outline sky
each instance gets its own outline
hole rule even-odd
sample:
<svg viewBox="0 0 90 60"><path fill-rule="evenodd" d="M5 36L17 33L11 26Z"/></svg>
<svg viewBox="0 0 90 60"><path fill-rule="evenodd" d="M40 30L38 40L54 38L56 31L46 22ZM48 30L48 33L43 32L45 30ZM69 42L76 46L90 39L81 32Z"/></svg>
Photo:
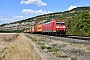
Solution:
<svg viewBox="0 0 90 60"><path fill-rule="evenodd" d="M51 13L58 12L62 12L73 9L73 8L85 6L90 6L90 0L0 0L0 24L8 23L12 23L13 22L22 20L33 17L40 15Z"/></svg>

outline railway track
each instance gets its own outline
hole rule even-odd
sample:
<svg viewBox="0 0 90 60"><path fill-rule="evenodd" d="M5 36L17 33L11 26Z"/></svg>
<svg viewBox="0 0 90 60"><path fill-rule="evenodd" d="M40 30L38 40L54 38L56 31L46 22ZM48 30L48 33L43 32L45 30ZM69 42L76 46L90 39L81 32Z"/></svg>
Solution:
<svg viewBox="0 0 90 60"><path fill-rule="evenodd" d="M90 37L78 36L67 36L69 35L63 37L68 38L70 38L83 40L90 40Z"/></svg>
<svg viewBox="0 0 90 60"><path fill-rule="evenodd" d="M72 43L77 43L81 44L90 45L90 37L77 36L71 36L65 35L67 36L62 36L62 37L57 35L56 37L56 35L50 36L52 35L47 35L35 34L37 35L41 36L40 35L45 37L48 38L52 39L59 40Z"/></svg>
<svg viewBox="0 0 90 60"><path fill-rule="evenodd" d="M77 36L64 36L64 39L62 40L74 43L78 43L88 45L90 45L90 37Z"/></svg>

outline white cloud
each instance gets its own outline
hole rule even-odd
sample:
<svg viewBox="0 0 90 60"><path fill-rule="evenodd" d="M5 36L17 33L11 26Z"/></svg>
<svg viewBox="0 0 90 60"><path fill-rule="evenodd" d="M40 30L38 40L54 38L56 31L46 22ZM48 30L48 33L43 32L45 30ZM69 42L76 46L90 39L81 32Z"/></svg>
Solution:
<svg viewBox="0 0 90 60"><path fill-rule="evenodd" d="M0 16L0 17L4 17L2 16Z"/></svg>
<svg viewBox="0 0 90 60"><path fill-rule="evenodd" d="M19 3L24 4L36 4L38 6L45 6L48 5L40 0L26 0L28 1L23 0Z"/></svg>
<svg viewBox="0 0 90 60"><path fill-rule="evenodd" d="M19 21L19 20L24 18L24 16L20 16L10 17L6 17L0 16L0 24L13 22L18 21Z"/></svg>
<svg viewBox="0 0 90 60"><path fill-rule="evenodd" d="M24 18L24 16L17 16L13 17L9 20L12 22L14 22L20 20Z"/></svg>
<svg viewBox="0 0 90 60"><path fill-rule="evenodd" d="M25 16L17 16L13 17L9 18L11 17L6 17L0 16L0 21L7 21L19 19L21 19Z"/></svg>
<svg viewBox="0 0 90 60"><path fill-rule="evenodd" d="M50 11L43 11L42 9L38 10L27 9L23 9L22 12L26 14L32 14L30 15L36 14L40 15L41 13L41 15L44 14L53 13Z"/></svg>
<svg viewBox="0 0 90 60"><path fill-rule="evenodd" d="M5 20L9 19L2 16L0 16L0 21Z"/></svg>
<svg viewBox="0 0 90 60"><path fill-rule="evenodd" d="M67 9L70 10L77 7L72 5Z"/></svg>
<svg viewBox="0 0 90 60"><path fill-rule="evenodd" d="M19 19L25 17L23 16L16 16L11 18L15 19Z"/></svg>
<svg viewBox="0 0 90 60"><path fill-rule="evenodd" d="M0 16L0 24L7 23L7 19L8 20L10 19L2 16Z"/></svg>

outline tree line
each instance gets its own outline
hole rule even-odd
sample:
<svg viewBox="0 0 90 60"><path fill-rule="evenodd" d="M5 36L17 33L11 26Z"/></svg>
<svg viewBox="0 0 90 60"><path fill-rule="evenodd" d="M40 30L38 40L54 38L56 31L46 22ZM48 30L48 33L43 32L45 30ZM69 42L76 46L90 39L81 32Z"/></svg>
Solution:
<svg viewBox="0 0 90 60"><path fill-rule="evenodd" d="M84 11L84 12L78 15L74 16L69 20L67 22L67 34L69 35L73 35L86 36L90 36L90 13L86 11Z"/></svg>

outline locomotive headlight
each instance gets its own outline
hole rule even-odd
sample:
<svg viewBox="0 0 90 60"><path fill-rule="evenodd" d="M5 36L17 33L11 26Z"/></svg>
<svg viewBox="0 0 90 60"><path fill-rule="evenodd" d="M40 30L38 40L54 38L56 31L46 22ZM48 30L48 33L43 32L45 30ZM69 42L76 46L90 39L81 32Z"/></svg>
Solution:
<svg viewBox="0 0 90 60"><path fill-rule="evenodd" d="M66 28L64 25L63 28Z"/></svg>
<svg viewBox="0 0 90 60"><path fill-rule="evenodd" d="M56 28L59 28L59 26L56 26Z"/></svg>

